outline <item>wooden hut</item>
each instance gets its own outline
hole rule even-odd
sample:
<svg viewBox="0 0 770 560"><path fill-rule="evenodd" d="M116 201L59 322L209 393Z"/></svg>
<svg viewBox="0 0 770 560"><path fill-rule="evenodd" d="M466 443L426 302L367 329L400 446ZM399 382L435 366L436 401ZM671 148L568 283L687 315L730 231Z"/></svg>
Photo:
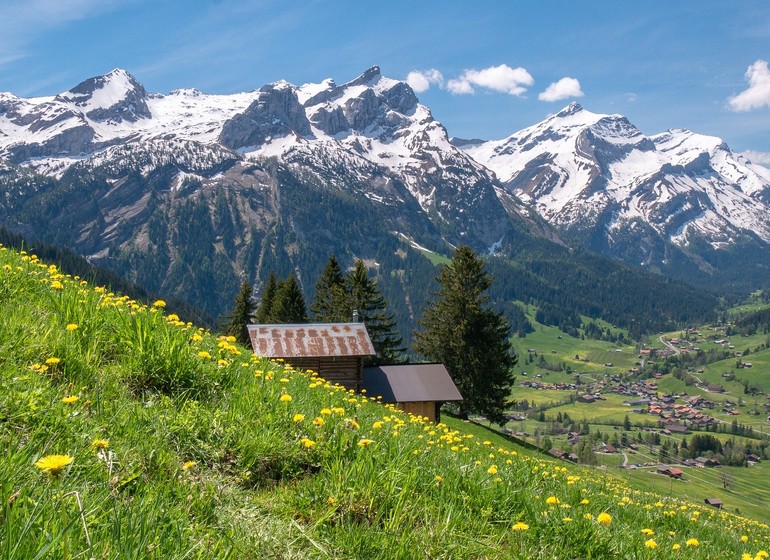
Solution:
<svg viewBox="0 0 770 560"><path fill-rule="evenodd" d="M341 384L347 389L360 391L364 357L374 355L374 349L364 323L350 323L306 324L252 324L247 326L253 350L259 356L274 359L282 359L296 369L316 371L319 375L328 381Z"/></svg>
<svg viewBox="0 0 770 560"><path fill-rule="evenodd" d="M382 397L382 402L395 404L400 409L413 414L427 417L434 422L440 421L440 407L444 402L459 401L463 399L445 367L441 364L406 364L363 368L363 385L368 396Z"/></svg>

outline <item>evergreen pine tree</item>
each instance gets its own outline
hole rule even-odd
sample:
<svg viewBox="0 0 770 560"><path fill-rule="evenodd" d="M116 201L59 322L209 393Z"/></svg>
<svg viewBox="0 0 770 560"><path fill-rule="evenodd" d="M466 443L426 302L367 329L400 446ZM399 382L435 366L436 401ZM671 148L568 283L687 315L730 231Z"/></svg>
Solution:
<svg viewBox="0 0 770 560"><path fill-rule="evenodd" d="M437 278L439 289L431 294L436 298L427 307L418 323L423 329L415 333L414 349L428 359L443 363L452 377L464 399L460 404L461 417L466 418L471 411L485 415L489 420L502 425L505 421L504 413L514 379L511 369L517 358L511 354L508 340L510 327L503 315L494 312L489 306L489 298L485 293L493 280L484 269L484 264L469 247L461 247L454 251L451 263L441 268Z"/></svg>
<svg viewBox="0 0 770 560"><path fill-rule="evenodd" d="M259 324L271 323L271 313L277 291L278 283L274 273L271 271L268 279L262 292L258 309L256 315L256 322Z"/></svg>
<svg viewBox="0 0 770 560"><path fill-rule="evenodd" d="M222 328L223 333L227 335L235 336L238 341L243 344L249 344L249 338L247 324L252 323L255 317L256 309L256 304L253 298L253 286L247 281L243 281L239 292L236 297L232 311L227 316L225 322Z"/></svg>
<svg viewBox="0 0 770 560"><path fill-rule="evenodd" d="M346 288L347 320L351 320L353 311L358 311L358 320L364 323L376 353L375 357L364 360L370 365L403 363L405 350L402 345L402 340L397 331L393 315L387 312L388 305L378 286L375 279L369 278L367 268L361 260L356 260L354 268L348 275L345 282Z"/></svg>
<svg viewBox="0 0 770 560"><path fill-rule="evenodd" d="M314 316L314 320L318 322L342 322L350 320L350 311L347 307L345 287L345 279L336 257L331 255L315 287L314 298L310 306Z"/></svg>
<svg viewBox="0 0 770 560"><path fill-rule="evenodd" d="M306 303L301 289L299 286L293 273L292 272L287 279L279 283L276 292L275 299L270 311L269 317L271 322L289 324L306 323L308 320Z"/></svg>

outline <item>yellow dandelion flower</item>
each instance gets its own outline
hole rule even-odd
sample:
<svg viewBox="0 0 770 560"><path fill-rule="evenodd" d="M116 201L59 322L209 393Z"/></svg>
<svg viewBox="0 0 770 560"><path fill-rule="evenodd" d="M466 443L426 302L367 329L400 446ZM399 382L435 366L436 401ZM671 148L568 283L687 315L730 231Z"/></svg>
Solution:
<svg viewBox="0 0 770 560"><path fill-rule="evenodd" d="M61 401L65 404L72 404L76 403L79 399L80 397L76 395L72 395L62 398Z"/></svg>
<svg viewBox="0 0 770 560"><path fill-rule="evenodd" d="M566 517L562 518L562 521L566 523L570 523L574 520L573 519L569 517Z"/></svg>
<svg viewBox="0 0 770 560"><path fill-rule="evenodd" d="M71 324L67 324L65 328L66 328L67 331L74 331L78 329L79 328L77 324L73 323L69 323Z"/></svg>
<svg viewBox="0 0 770 560"><path fill-rule="evenodd" d="M212 357L210 353L206 351L199 351L197 354L200 358L205 359L211 359Z"/></svg>
<svg viewBox="0 0 770 560"><path fill-rule="evenodd" d="M300 422L304 421L305 418L303 414L297 413L293 415L293 422L299 423Z"/></svg>
<svg viewBox="0 0 770 560"><path fill-rule="evenodd" d="M325 422L323 418L321 417L317 417L313 420L313 424L318 427L321 427L325 425Z"/></svg>
<svg viewBox="0 0 770 560"><path fill-rule="evenodd" d="M51 288L57 290L61 290L63 289L63 285L59 280L55 280L51 282Z"/></svg>
<svg viewBox="0 0 770 560"><path fill-rule="evenodd" d="M650 536L654 535L654 531L648 528L646 528L641 530L641 533L646 536Z"/></svg>
<svg viewBox="0 0 770 560"><path fill-rule="evenodd" d="M495 465L491 465L493 466L490 466L488 470L487 469L488 474L493 475L497 473L498 471L498 467Z"/></svg>
<svg viewBox="0 0 770 560"><path fill-rule="evenodd" d="M334 497L330 496L327 501L329 505L335 505L336 501L336 500Z"/></svg>
<svg viewBox="0 0 770 560"><path fill-rule="evenodd" d="M645 547L649 549L655 549L657 546L657 544L655 540L654 539L650 539L645 541Z"/></svg>
<svg viewBox="0 0 770 560"><path fill-rule="evenodd" d="M514 531L521 532L525 531L529 529L529 525L523 522L517 522L512 526L512 530Z"/></svg>
<svg viewBox="0 0 770 560"><path fill-rule="evenodd" d="M166 302L162 300L155 300L157 301L153 302L152 306L156 308L165 308L166 306Z"/></svg>
<svg viewBox="0 0 770 560"><path fill-rule="evenodd" d="M54 365L59 364L61 360L59 358L55 357L48 357L50 358L46 359L45 364L51 366L49 365Z"/></svg>
<svg viewBox="0 0 770 560"><path fill-rule="evenodd" d="M33 464L42 471L54 477L60 476L64 468L74 461L73 457L66 455L50 455L43 457Z"/></svg>
<svg viewBox="0 0 770 560"><path fill-rule="evenodd" d="M95 438L91 443L92 448L96 449L97 450L101 450L105 449L109 447L109 443L108 440L100 438Z"/></svg>
<svg viewBox="0 0 770 560"><path fill-rule="evenodd" d="M582 499L580 503L583 505L588 505L590 503L589 500L584 498L585 499Z"/></svg>
<svg viewBox="0 0 770 560"><path fill-rule="evenodd" d="M372 428L375 429L380 429L383 427L383 423L379 421L377 421L373 423Z"/></svg>
<svg viewBox="0 0 770 560"><path fill-rule="evenodd" d="M196 461L191 460L187 460L182 466L183 470L187 471L193 468L197 465Z"/></svg>
<svg viewBox="0 0 770 560"><path fill-rule="evenodd" d="M742 543L743 542L748 542L749 538L748 535L742 535L740 539Z"/></svg>
<svg viewBox="0 0 770 560"><path fill-rule="evenodd" d="M332 411L328 408L322 408L320 412L321 415L331 415L332 413Z"/></svg>
<svg viewBox="0 0 770 560"><path fill-rule="evenodd" d="M672 550L675 551L680 549L681 547L682 546L678 543L676 543L672 545Z"/></svg>
<svg viewBox="0 0 770 560"><path fill-rule="evenodd" d="M307 438L302 438L300 441L301 445L306 448L312 448L317 443Z"/></svg>
<svg viewBox="0 0 770 560"><path fill-rule="evenodd" d="M770 556L765 550L761 550L757 552L756 557L755 555L756 560L763 560L767 558Z"/></svg>
<svg viewBox="0 0 770 560"><path fill-rule="evenodd" d="M690 547L695 547L699 546L700 543L699 543L698 539L694 538L691 538L687 540L685 544Z"/></svg>
<svg viewBox="0 0 770 560"><path fill-rule="evenodd" d="M443 481L443 477L439 475L436 475L434 478L434 479L437 483L441 483Z"/></svg>
<svg viewBox="0 0 770 560"><path fill-rule="evenodd" d="M611 524L612 520L612 516L609 514L605 512L603 512L597 516L597 522L603 525L607 526Z"/></svg>
<svg viewBox="0 0 770 560"><path fill-rule="evenodd" d="M560 503L560 501L557 497L553 496L549 496L546 500L546 503L549 505L556 505Z"/></svg>
<svg viewBox="0 0 770 560"><path fill-rule="evenodd" d="M279 397L280 402L290 402L292 401L292 397L288 394L282 394L280 398Z"/></svg>
<svg viewBox="0 0 770 560"><path fill-rule="evenodd" d="M367 447L373 443L373 440L364 438L365 439L362 439L356 444L360 447Z"/></svg>

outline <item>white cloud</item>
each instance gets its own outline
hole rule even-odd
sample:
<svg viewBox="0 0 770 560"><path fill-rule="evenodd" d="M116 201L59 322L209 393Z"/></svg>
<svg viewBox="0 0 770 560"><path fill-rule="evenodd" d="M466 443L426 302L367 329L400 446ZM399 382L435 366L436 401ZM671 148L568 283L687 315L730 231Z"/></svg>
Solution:
<svg viewBox="0 0 770 560"><path fill-rule="evenodd" d="M442 73L435 69L431 69L424 71L411 71L407 76L406 81L413 90L417 93L421 93L428 90L432 84L442 87L444 83L444 79Z"/></svg>
<svg viewBox="0 0 770 560"><path fill-rule="evenodd" d="M766 166L770 166L770 152L762 152L750 150L745 151L739 154L749 159L752 163Z"/></svg>
<svg viewBox="0 0 770 560"><path fill-rule="evenodd" d="M538 100L549 102L557 101L571 98L585 96L577 79L569 77L564 77L557 81L552 83L542 92L538 96Z"/></svg>
<svg viewBox="0 0 770 560"><path fill-rule="evenodd" d="M750 65L745 74L745 78L749 83L749 88L728 99L729 106L732 110L742 112L748 111L766 106L770 107L770 71L768 68L768 62L760 59Z"/></svg>
<svg viewBox="0 0 770 560"><path fill-rule="evenodd" d="M447 82L446 87L449 91L455 94L469 94L474 93L476 87L519 96L526 92L526 88L534 84L534 79L523 67L512 68L504 64L479 70L471 69L465 70L462 75Z"/></svg>

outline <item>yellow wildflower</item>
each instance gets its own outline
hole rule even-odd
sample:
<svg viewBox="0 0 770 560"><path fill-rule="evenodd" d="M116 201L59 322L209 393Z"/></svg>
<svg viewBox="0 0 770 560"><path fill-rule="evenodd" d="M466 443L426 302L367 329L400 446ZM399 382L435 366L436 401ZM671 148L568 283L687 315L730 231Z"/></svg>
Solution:
<svg viewBox="0 0 770 560"><path fill-rule="evenodd" d="M74 331L78 329L79 328L77 324L73 323L69 323L71 324L67 324L65 328L66 328L67 331Z"/></svg>
<svg viewBox="0 0 770 560"><path fill-rule="evenodd" d="M678 550L682 547L681 546L679 543L675 543L674 545L673 543L672 550L674 551Z"/></svg>
<svg viewBox="0 0 770 560"><path fill-rule="evenodd" d="M304 415L299 413L295 413L293 417L293 421L297 423L304 421Z"/></svg>
<svg viewBox="0 0 770 560"><path fill-rule="evenodd" d="M698 540L694 538L691 538L687 540L685 544L690 547L696 547L700 544Z"/></svg>
<svg viewBox="0 0 770 560"><path fill-rule="evenodd" d="M292 397L288 394L284 394L279 398L280 402L290 402L292 401Z"/></svg>
<svg viewBox="0 0 770 560"><path fill-rule="evenodd" d="M191 469L197 465L197 463L196 462L192 460L188 460L183 464L182 468L186 471Z"/></svg>
<svg viewBox="0 0 770 560"><path fill-rule="evenodd" d="M317 417L313 420L313 424L318 427L321 427L325 425L325 422L323 418L321 417Z"/></svg>
<svg viewBox="0 0 770 560"><path fill-rule="evenodd" d="M55 357L48 357L50 358L46 359L45 364L51 366L49 365L54 365L59 364L61 360L59 358Z"/></svg>
<svg viewBox="0 0 770 560"><path fill-rule="evenodd" d="M529 525L520 521L520 522L515 523L512 527L513 532L514 531L518 531L522 532L527 530L529 529Z"/></svg>
<svg viewBox="0 0 770 560"><path fill-rule="evenodd" d="M367 447L373 443L373 440L364 438L365 439L362 439L356 444L360 447Z"/></svg>
<svg viewBox="0 0 770 560"><path fill-rule="evenodd" d="M657 546L657 544L655 540L654 539L650 539L646 541L645 542L645 547L649 549L655 549Z"/></svg>
<svg viewBox="0 0 770 560"><path fill-rule="evenodd" d="M35 462L35 466L44 472L54 477L58 477L66 466L73 462L73 457L66 455L48 455Z"/></svg>
<svg viewBox="0 0 770 560"><path fill-rule="evenodd" d="M109 443L108 440L100 438L95 438L91 443L91 445L94 449L99 450L105 449L109 447Z"/></svg>
<svg viewBox="0 0 770 560"><path fill-rule="evenodd" d="M641 533L646 536L652 536L654 533L654 531L648 528L646 528L641 530Z"/></svg>
<svg viewBox="0 0 770 560"><path fill-rule="evenodd" d="M557 497L553 496L549 496L546 500L546 503L549 505L556 505L560 503L560 501Z"/></svg>
<svg viewBox="0 0 770 560"><path fill-rule="evenodd" d="M158 308L162 308L166 307L166 302L162 300L157 300L151 305L154 307Z"/></svg>
<svg viewBox="0 0 770 560"><path fill-rule="evenodd" d="M612 520L612 519L611 515L605 512L603 512L597 516L597 522L603 525L607 526L611 524Z"/></svg>
<svg viewBox="0 0 770 560"><path fill-rule="evenodd" d="M76 395L70 395L72 396L67 396L61 399L63 403L68 404L72 404L76 403L79 399L80 397Z"/></svg>
<svg viewBox="0 0 770 560"><path fill-rule="evenodd" d="M210 353L206 351L200 351L196 354L201 358L206 359L211 359L211 357L212 357Z"/></svg>
<svg viewBox="0 0 770 560"><path fill-rule="evenodd" d="M487 469L488 474L493 475L497 473L498 471L498 469L496 465L491 465L493 466L490 466L488 470Z"/></svg>
<svg viewBox="0 0 770 560"><path fill-rule="evenodd" d="M740 539L742 543L743 542L748 542L749 538L747 535L742 535Z"/></svg>
<svg viewBox="0 0 770 560"><path fill-rule="evenodd" d="M301 438L300 443L306 448L310 448L317 444L316 443L308 438Z"/></svg>

